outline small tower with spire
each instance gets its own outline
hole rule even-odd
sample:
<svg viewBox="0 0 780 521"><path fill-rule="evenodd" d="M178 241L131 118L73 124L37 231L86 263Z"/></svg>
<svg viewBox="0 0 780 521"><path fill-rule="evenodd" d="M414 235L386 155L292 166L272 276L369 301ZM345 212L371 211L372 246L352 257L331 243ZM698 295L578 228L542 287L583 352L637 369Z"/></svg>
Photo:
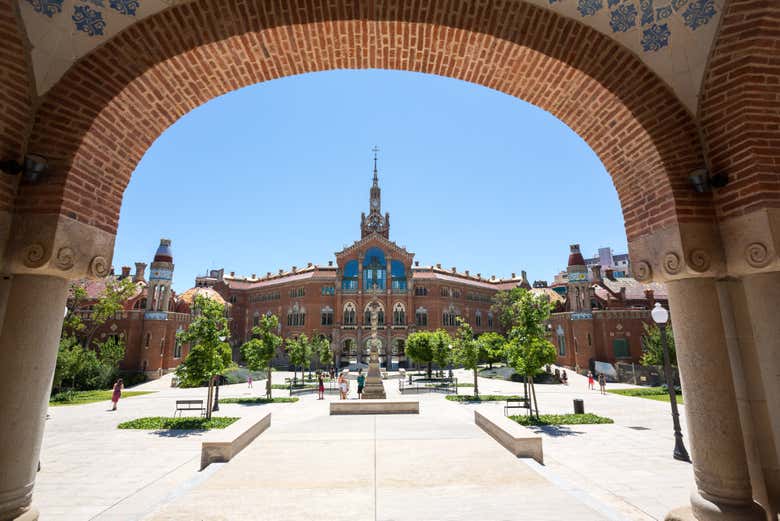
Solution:
<svg viewBox="0 0 780 521"><path fill-rule="evenodd" d="M381 190L378 183L378 170L377 166L379 149L375 146L372 150L374 154L373 182L370 190L369 211L368 215L361 213L361 238L376 233L384 237L389 239L389 212L382 217L381 210Z"/></svg>
<svg viewBox="0 0 780 521"><path fill-rule="evenodd" d="M151 267L148 284L147 293L147 302L145 318L149 319L166 318L172 290L171 286L174 266L171 248L171 241L168 239L161 239L160 244L155 254Z"/></svg>

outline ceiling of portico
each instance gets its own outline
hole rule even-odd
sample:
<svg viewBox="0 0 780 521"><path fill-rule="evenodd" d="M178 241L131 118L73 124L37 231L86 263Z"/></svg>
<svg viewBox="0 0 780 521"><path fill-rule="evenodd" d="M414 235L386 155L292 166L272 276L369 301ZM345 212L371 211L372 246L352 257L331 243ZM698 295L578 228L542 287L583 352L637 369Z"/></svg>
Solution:
<svg viewBox="0 0 780 521"><path fill-rule="evenodd" d="M691 112L696 113L699 91L710 49L713 43L724 0L525 0L532 3L583 23L607 35L629 49L669 85ZM182 0L19 0L21 13L31 45L32 66L39 95L47 92L77 60L127 27Z"/></svg>

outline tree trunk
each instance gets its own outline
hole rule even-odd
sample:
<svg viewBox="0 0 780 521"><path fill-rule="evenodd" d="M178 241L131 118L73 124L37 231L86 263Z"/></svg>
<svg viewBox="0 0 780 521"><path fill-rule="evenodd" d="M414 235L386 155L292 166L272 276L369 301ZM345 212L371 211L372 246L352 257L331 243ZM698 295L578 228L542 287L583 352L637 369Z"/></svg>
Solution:
<svg viewBox="0 0 780 521"><path fill-rule="evenodd" d="M213 385L213 378L209 378L208 385L207 397L206 414L205 416L206 420L211 419L212 409L212 403L213 397L212 399Z"/></svg>
<svg viewBox="0 0 780 521"><path fill-rule="evenodd" d="M272 397L272 368L270 360L267 369L266 392L266 397L269 399L273 398Z"/></svg>
<svg viewBox="0 0 780 521"><path fill-rule="evenodd" d="M529 377L530 381L530 384L531 392L533 400L533 404L535 409L535 415L538 421L539 415L538 402L535 391L535 387L533 379L533 375Z"/></svg>
<svg viewBox="0 0 780 521"><path fill-rule="evenodd" d="M427 374L429 380L431 378L432 368L432 363L433 362L429 361L427 367Z"/></svg>
<svg viewBox="0 0 780 521"><path fill-rule="evenodd" d="M476 366L474 369L474 398L478 398L479 394L478 385L478 369Z"/></svg>

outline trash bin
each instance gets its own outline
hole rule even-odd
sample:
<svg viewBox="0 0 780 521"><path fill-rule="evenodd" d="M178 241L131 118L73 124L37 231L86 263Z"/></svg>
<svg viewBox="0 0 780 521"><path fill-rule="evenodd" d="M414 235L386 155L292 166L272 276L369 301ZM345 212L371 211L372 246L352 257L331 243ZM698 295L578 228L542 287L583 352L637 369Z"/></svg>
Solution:
<svg viewBox="0 0 780 521"><path fill-rule="evenodd" d="M574 409L574 413L577 414L583 414L585 413L584 408L584 401L581 399L574 399L573 401Z"/></svg>

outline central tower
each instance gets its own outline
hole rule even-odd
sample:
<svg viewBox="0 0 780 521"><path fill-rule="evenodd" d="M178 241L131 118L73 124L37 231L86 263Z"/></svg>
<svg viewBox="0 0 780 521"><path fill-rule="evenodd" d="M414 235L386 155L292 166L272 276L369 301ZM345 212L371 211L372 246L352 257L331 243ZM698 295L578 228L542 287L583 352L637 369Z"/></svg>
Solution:
<svg viewBox="0 0 780 521"><path fill-rule="evenodd" d="M364 213L361 214L361 239L376 232L388 240L389 238L389 213L385 213L384 218L381 213L381 190L378 184L377 156L378 148L373 147L374 157L373 182L370 192L369 208L370 208L368 216Z"/></svg>

